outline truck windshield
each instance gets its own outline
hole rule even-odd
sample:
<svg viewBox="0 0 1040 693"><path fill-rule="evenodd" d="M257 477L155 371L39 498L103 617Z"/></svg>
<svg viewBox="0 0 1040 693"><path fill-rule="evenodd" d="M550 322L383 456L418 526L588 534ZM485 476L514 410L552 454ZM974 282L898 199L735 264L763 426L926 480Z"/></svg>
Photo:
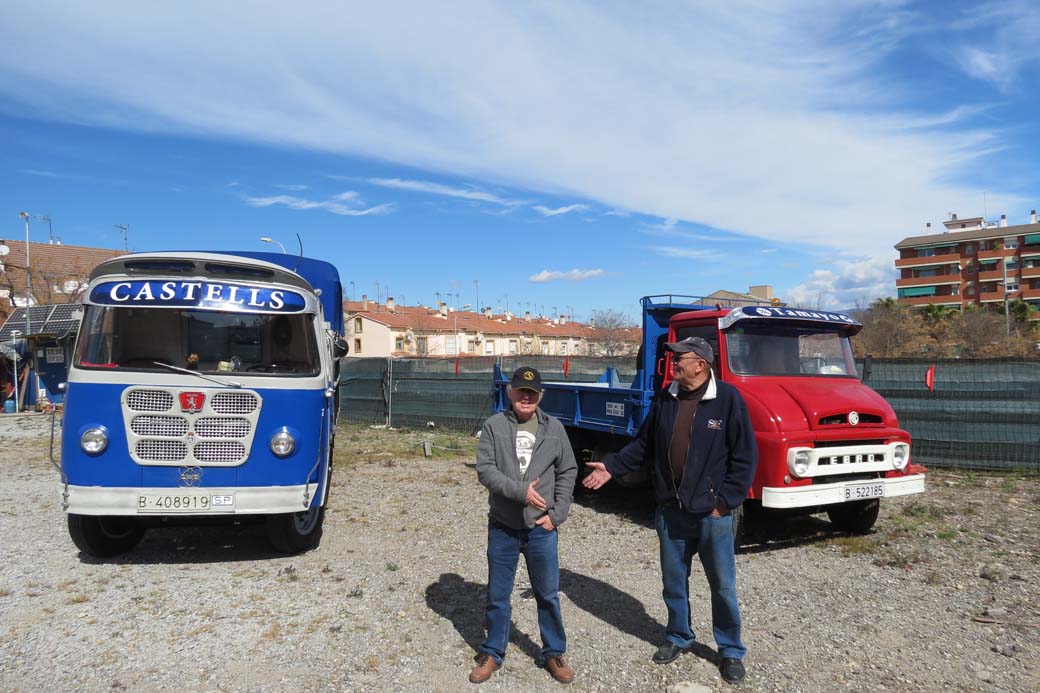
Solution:
<svg viewBox="0 0 1040 693"><path fill-rule="evenodd" d="M729 368L733 373L743 375L780 376L820 376L857 377L855 362L848 338L839 332L822 327L784 325L773 322L768 324L745 324L726 331L726 345Z"/></svg>
<svg viewBox="0 0 1040 693"><path fill-rule="evenodd" d="M75 361L78 368L168 371L156 362L206 373L249 372L259 375L294 376L318 374L320 367L312 314L245 314L182 309L112 307L88 305L84 316Z"/></svg>

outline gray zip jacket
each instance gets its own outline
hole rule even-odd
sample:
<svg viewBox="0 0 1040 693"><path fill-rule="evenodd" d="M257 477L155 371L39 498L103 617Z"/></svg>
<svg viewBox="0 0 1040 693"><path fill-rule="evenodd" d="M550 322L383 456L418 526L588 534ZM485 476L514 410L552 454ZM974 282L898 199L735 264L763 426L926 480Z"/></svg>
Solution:
<svg viewBox="0 0 1040 693"><path fill-rule="evenodd" d="M547 512L554 526L558 527L566 520L570 507L577 475L577 464L565 429L557 419L546 414L539 408L536 412L538 427L530 464L525 475L521 478L516 453L517 420L512 410L495 414L484 423L477 449L476 466L479 482L489 489L489 518L513 529L532 528L543 512L524 503L528 487L535 479L539 480L535 490L546 500Z"/></svg>

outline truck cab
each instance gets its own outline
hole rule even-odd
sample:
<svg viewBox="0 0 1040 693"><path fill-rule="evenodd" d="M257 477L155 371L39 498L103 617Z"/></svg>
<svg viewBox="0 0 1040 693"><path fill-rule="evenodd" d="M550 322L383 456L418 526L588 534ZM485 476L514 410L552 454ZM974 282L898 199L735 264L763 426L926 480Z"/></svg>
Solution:
<svg viewBox="0 0 1040 693"><path fill-rule="evenodd" d="M338 358L344 354L341 282L334 267L323 261L269 253L169 252L127 255L102 263L91 275L66 389L61 461L63 503L72 540L87 555L110 556L132 549L148 527L170 520L260 518L266 523L269 540L277 550L292 553L315 547L320 539L328 496L338 399Z"/></svg>

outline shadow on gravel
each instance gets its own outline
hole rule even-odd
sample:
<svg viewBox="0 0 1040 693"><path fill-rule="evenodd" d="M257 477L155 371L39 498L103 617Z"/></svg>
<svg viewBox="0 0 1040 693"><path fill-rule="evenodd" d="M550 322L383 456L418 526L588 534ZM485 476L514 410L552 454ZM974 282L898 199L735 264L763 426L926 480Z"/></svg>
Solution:
<svg viewBox="0 0 1040 693"><path fill-rule="evenodd" d="M97 558L78 552L78 559L85 564L127 564L131 565L227 563L282 558L287 556L276 551L268 544L264 524L248 524L160 527L148 529L140 543L130 552L110 558Z"/></svg>
<svg viewBox="0 0 1040 693"><path fill-rule="evenodd" d="M745 537L738 554L753 554L803 546L824 542L836 536L847 536L833 528L830 522L810 515L787 514L775 511L759 511L746 514L745 520Z"/></svg>
<svg viewBox="0 0 1040 693"><path fill-rule="evenodd" d="M615 484L610 484L596 491L591 491L576 485L573 502L598 513L614 515L633 523L650 529L654 528L655 499L652 489L648 487L636 488L624 488Z"/></svg>
<svg viewBox="0 0 1040 693"><path fill-rule="evenodd" d="M454 573L445 573L440 576L436 582L430 584L425 590L426 602L430 609L452 623L456 630L468 645L476 652L484 637L483 615L486 598L486 585L465 580L462 576ZM528 656L537 661L540 656L540 647L526 634L518 630L513 623L510 632L510 642ZM521 595L514 594L514 599Z"/></svg>

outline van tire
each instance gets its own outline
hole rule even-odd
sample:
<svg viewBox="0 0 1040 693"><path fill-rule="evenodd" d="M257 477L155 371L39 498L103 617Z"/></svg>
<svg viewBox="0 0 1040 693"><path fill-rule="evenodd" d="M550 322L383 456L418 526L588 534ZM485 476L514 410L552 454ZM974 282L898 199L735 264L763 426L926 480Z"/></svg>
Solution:
<svg viewBox="0 0 1040 693"><path fill-rule="evenodd" d="M868 499L870 500L854 501L832 506L827 509L828 516L834 528L838 530L855 534L866 534L872 529L878 517L880 506L880 499Z"/></svg>
<svg viewBox="0 0 1040 693"><path fill-rule="evenodd" d="M296 513L285 513L266 516L266 529L269 542L276 551L288 554L297 554L318 547L322 535L325 510L324 506L313 506L307 511Z"/></svg>
<svg viewBox="0 0 1040 693"><path fill-rule="evenodd" d="M137 518L120 516L98 516L74 514L70 513L67 517L68 530L71 538L78 549L85 554L99 558L107 558L127 552L137 545L145 533L145 529Z"/></svg>

